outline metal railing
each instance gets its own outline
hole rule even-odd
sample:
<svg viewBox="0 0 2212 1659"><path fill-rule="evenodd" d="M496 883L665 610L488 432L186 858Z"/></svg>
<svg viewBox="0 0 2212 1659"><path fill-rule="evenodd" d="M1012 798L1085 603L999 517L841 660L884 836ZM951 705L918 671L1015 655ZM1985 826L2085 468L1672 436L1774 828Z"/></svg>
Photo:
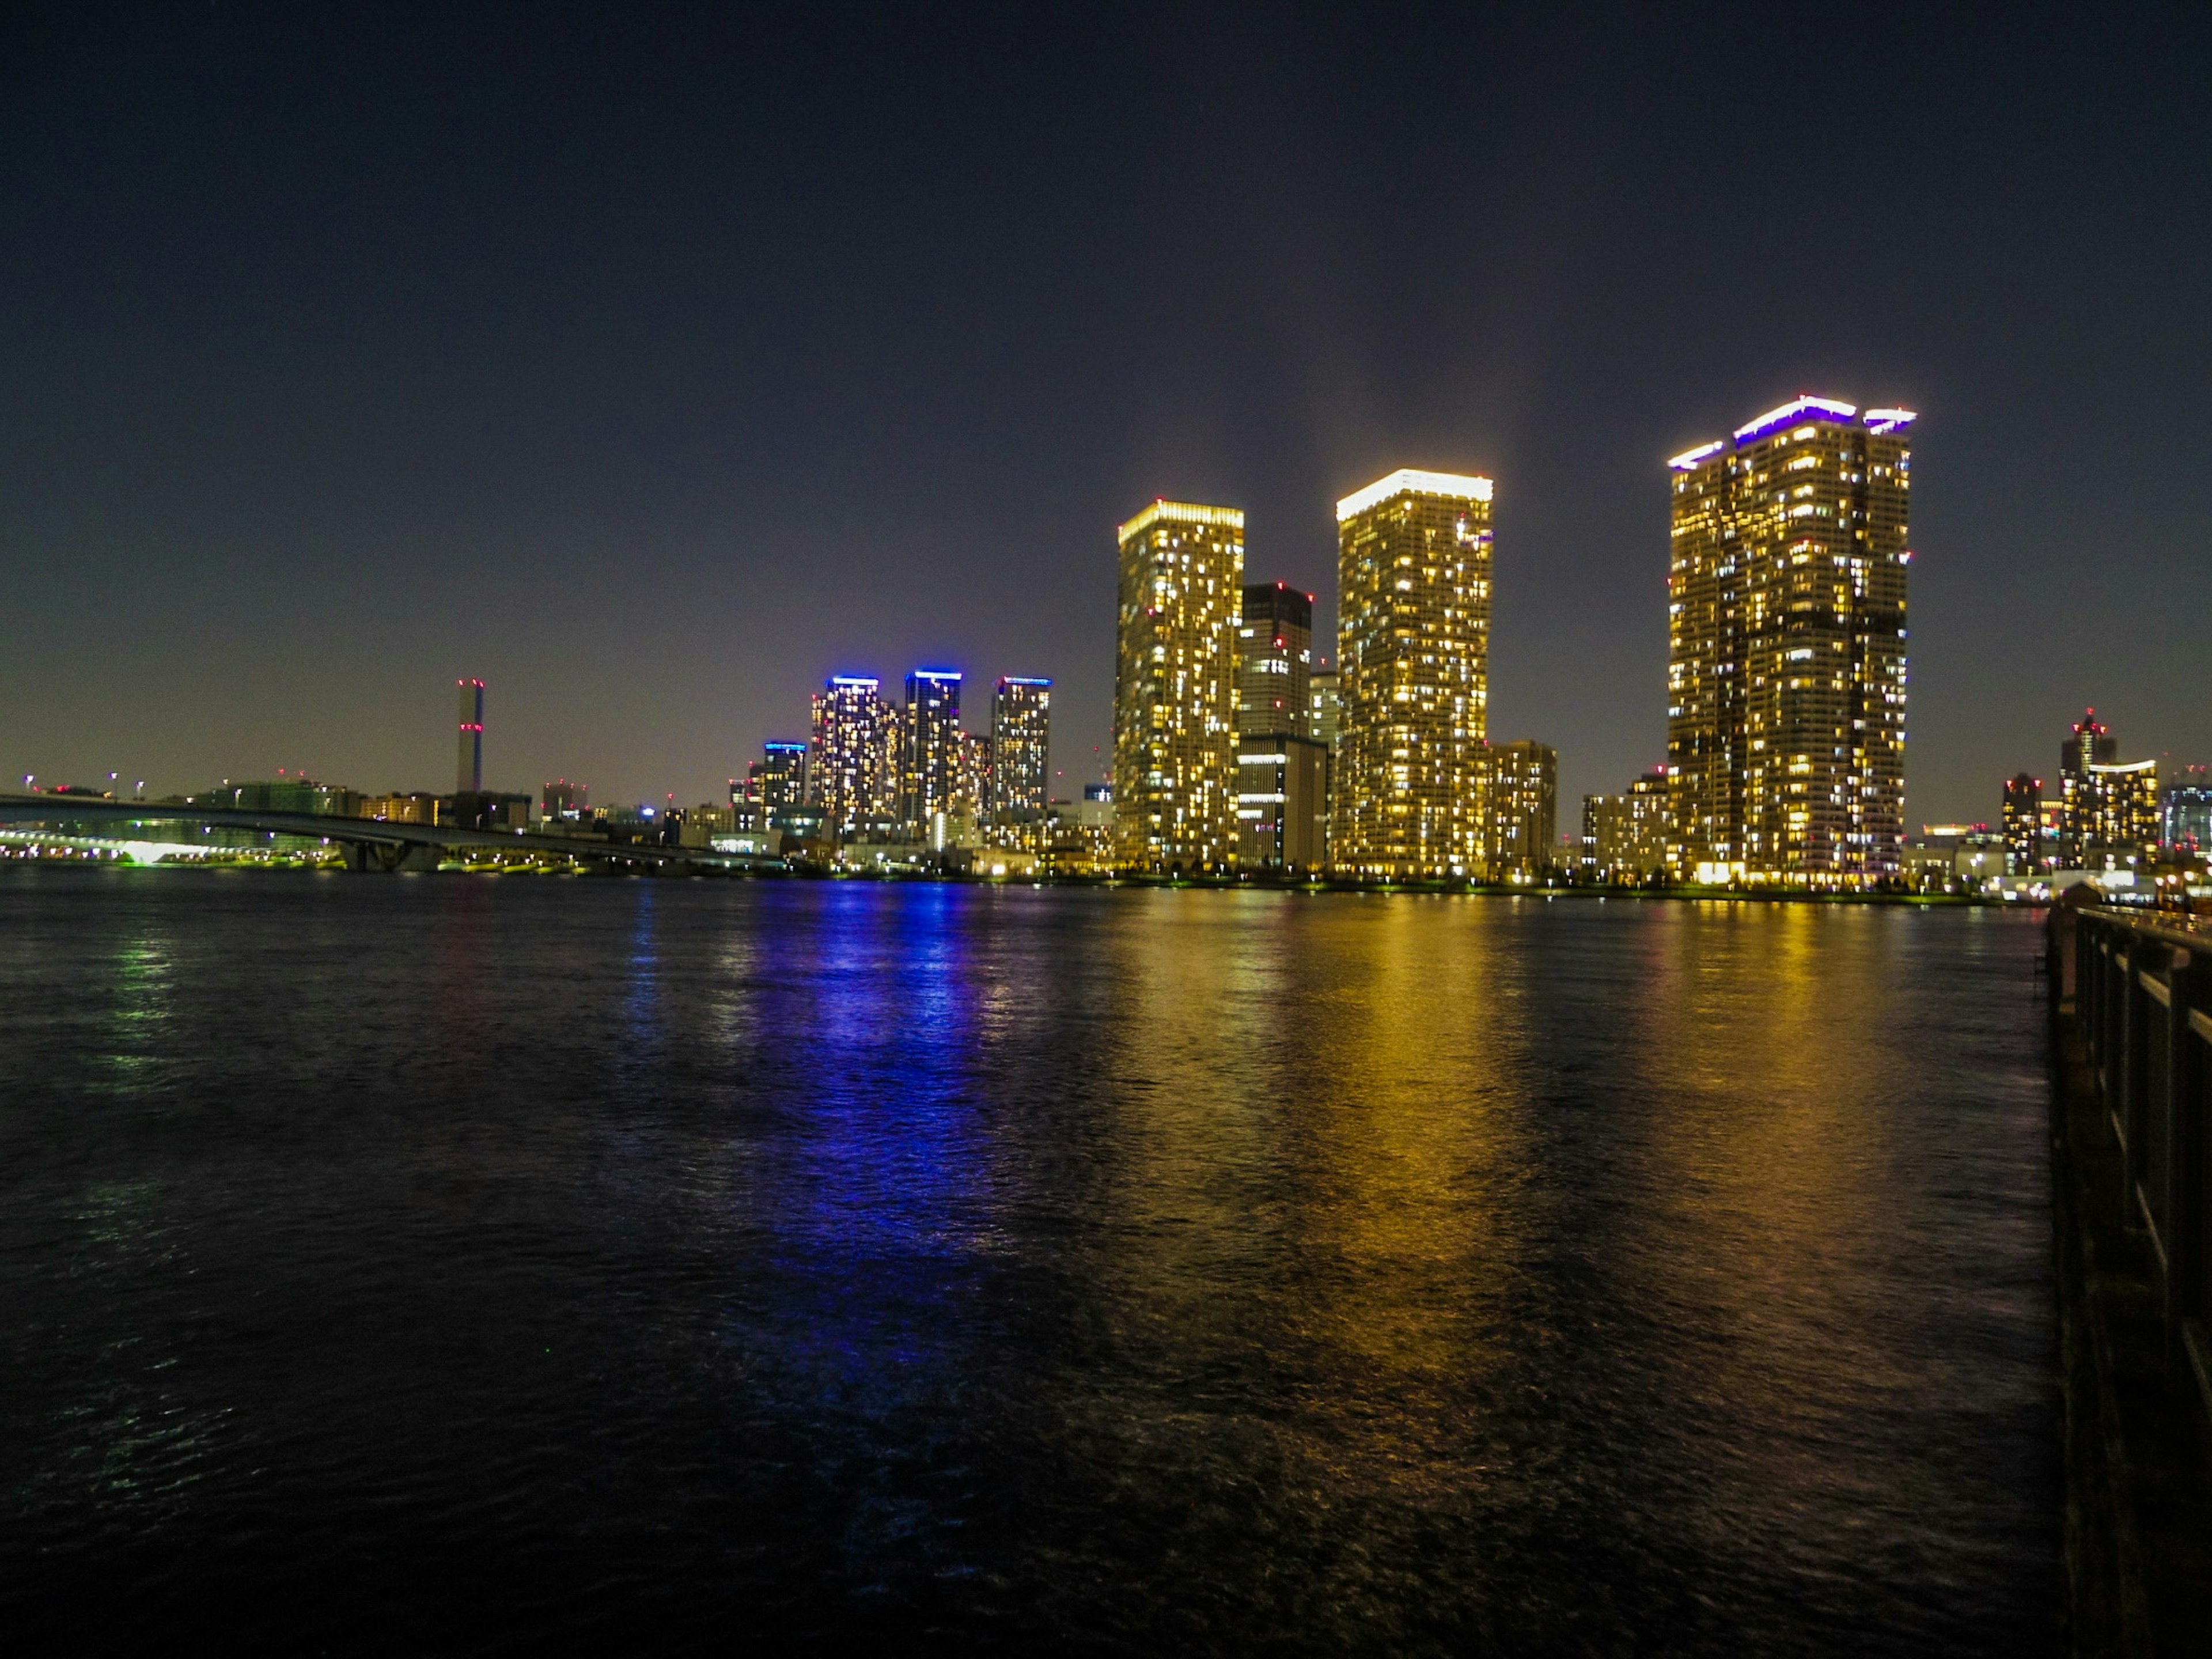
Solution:
<svg viewBox="0 0 2212 1659"><path fill-rule="evenodd" d="M2207 1088L2212 1088L2212 938L2164 920L2061 906L2051 911L2051 992L2056 1012L2070 1001L2102 1115L2119 1149L2127 1224L2147 1233L2162 1294L2162 1313L2170 1356L2185 1355L2209 1410L2212 1408L2212 1347L2206 1336L2212 1317L2212 1205L2208 1205Z"/></svg>

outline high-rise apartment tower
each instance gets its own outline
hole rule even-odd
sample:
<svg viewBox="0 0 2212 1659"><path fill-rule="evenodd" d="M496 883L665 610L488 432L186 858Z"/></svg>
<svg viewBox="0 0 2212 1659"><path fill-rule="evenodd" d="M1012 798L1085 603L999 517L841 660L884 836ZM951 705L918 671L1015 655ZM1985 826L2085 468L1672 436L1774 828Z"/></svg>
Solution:
<svg viewBox="0 0 2212 1659"><path fill-rule="evenodd" d="M1012 818L1024 814L1042 814L1048 804L1051 680L1006 676L998 681L994 696L990 742L990 799L987 805L994 818Z"/></svg>
<svg viewBox="0 0 2212 1659"><path fill-rule="evenodd" d="M880 681L874 677L836 676L813 698L811 751L805 776L809 803L824 809L826 832L842 836L885 826L896 812L900 723L896 708L880 695Z"/></svg>
<svg viewBox="0 0 2212 1659"><path fill-rule="evenodd" d="M1902 861L1906 600L1911 412L1804 397L1759 416L1732 435L1673 458L1668 684L1669 750L1675 820L1669 860L1680 872L1713 881L1743 876L1802 883L1858 884L1898 874Z"/></svg>
<svg viewBox="0 0 2212 1659"><path fill-rule="evenodd" d="M2001 823L2006 874L2027 877L2040 872L2045 867L2042 828L2042 781L2024 771L2006 781L2003 789Z"/></svg>
<svg viewBox="0 0 2212 1659"><path fill-rule="evenodd" d="M1120 527L1115 750L1117 859L1123 868L1163 872L1219 871L1233 865L1235 849L1236 637L1242 599L1244 514L1237 508L1156 501Z"/></svg>
<svg viewBox="0 0 2212 1659"><path fill-rule="evenodd" d="M1311 736L1310 681L1313 596L1281 583L1245 585L1243 590L1241 616L1237 633L1238 731L1244 735L1289 734Z"/></svg>
<svg viewBox="0 0 2212 1659"><path fill-rule="evenodd" d="M1426 878L1474 874L1486 858L1480 756L1487 725L1487 652L1492 568L1492 482L1486 477L1405 470L1340 501L1339 727L1333 781L1331 860L1337 867L1364 876Z"/></svg>
<svg viewBox="0 0 2212 1659"><path fill-rule="evenodd" d="M936 815L951 809L955 799L963 793L963 784L968 769L963 752L963 732L960 724L961 673L953 670L915 669L906 678L905 752L902 766L902 815L908 824L927 829Z"/></svg>

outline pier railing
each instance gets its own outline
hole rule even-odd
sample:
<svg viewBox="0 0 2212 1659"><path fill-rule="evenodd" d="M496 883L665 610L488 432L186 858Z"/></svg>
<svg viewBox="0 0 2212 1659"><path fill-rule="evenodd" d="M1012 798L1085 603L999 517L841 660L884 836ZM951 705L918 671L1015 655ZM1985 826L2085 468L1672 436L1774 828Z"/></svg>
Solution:
<svg viewBox="0 0 2212 1659"><path fill-rule="evenodd" d="M2122 1207L2129 1225L2146 1234L2160 1291L2168 1364L2186 1367L2208 1411L2212 1411L2212 1206L2208 1201L2207 1090L2212 1089L2212 937L2171 921L2061 906L2051 914L2051 990L2055 1006L2070 1000L2100 1109L2118 1150Z"/></svg>

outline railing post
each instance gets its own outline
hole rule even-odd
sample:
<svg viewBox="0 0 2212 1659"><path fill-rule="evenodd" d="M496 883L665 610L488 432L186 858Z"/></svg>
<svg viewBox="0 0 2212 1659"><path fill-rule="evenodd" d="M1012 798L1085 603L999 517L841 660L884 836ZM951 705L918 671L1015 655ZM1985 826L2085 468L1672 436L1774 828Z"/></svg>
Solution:
<svg viewBox="0 0 2212 1659"><path fill-rule="evenodd" d="M2205 1119L2208 1043L2203 1016L2212 1012L2212 964L2201 951L2172 947L2165 1075L2171 1137L2166 1204L2168 1242L2165 1308L2170 1364L2178 1346L2189 1346L2191 1320L2201 1321L2206 1310L2208 1228L2212 1223L2207 1209L2208 1166Z"/></svg>

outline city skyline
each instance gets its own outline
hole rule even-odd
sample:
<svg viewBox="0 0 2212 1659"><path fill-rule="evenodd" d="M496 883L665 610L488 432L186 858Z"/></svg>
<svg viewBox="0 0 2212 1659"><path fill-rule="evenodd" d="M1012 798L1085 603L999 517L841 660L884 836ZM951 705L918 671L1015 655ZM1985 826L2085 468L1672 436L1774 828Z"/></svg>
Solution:
<svg viewBox="0 0 2212 1659"><path fill-rule="evenodd" d="M1020 31L901 28L839 101L803 96L803 31L693 31L678 56L649 27L460 16L361 42L323 21L173 14L123 36L86 13L27 43L7 106L19 168L0 182L0 305L22 344L4 401L0 553L15 576L0 681L0 764L47 777L149 776L158 791L289 767L384 787L439 783L454 677L485 677L504 710L488 785L590 776L606 799L710 796L828 672L922 663L1051 676L1063 791L1100 775L1111 720L1111 597L1091 575L1102 529L1152 495L1243 506L1254 568L1319 595L1316 635L1333 631L1334 500L1400 465L1486 474L1500 481L1493 725L1557 746L1564 799L1613 790L1663 756L1664 622L1650 605L1667 545L1651 470L1714 431L1717 411L1768 408L1804 390L1866 388L1924 412L1906 823L1985 817L2008 771L2049 766L2043 733L2094 702L2154 756L2212 754L2212 714L2175 672L2212 593L2197 529L2210 512L2191 419L2205 270L2194 200L2189 54L2148 30L1990 31L1929 15L1824 51L1904 252L1846 262L1793 186L1790 25L1737 31L1719 49L1656 15L1605 30L1438 22L1484 121L1446 120L1355 20L1215 25L1207 40L1243 65L1218 115L1121 72L1181 38L1136 20L1036 20ZM1724 208L1699 180L1723 156L1740 178ZM1420 262L1383 256L1407 222L1430 239ZM945 87L992 88L947 115Z"/></svg>

